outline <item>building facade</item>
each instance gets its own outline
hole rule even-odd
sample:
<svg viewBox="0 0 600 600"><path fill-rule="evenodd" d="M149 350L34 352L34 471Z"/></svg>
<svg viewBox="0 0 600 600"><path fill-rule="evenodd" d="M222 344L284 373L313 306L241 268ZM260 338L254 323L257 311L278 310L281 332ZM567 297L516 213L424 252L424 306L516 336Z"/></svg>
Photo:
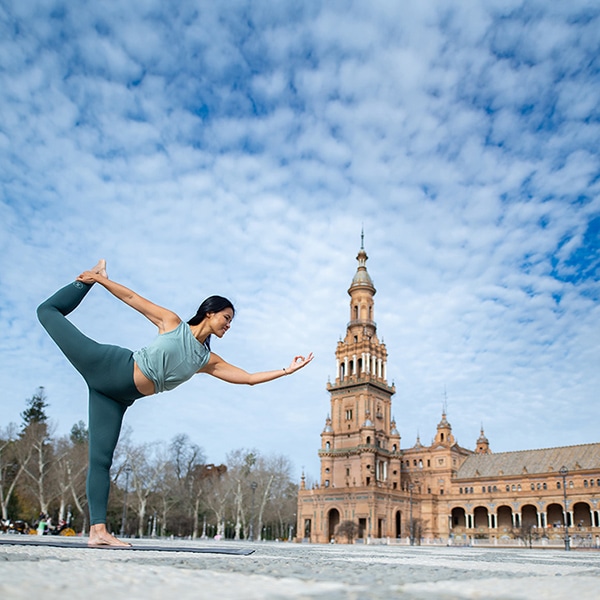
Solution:
<svg viewBox="0 0 600 600"><path fill-rule="evenodd" d="M460 544L481 540L496 543L518 539L531 542L559 543L568 538L573 544L600 546L600 443L567 447L500 453L493 453L482 428L473 450L461 447L455 440L444 410L432 444L424 447L418 438L414 446L404 449L392 411L392 398L396 388L388 382L386 345L378 339L374 313L375 288L366 267L367 255L362 244L357 257L358 267L348 291L350 298L350 317L344 338L336 344L336 379L326 385L330 395L330 411L321 434L320 461L320 481L308 489L303 475L298 496L298 540L318 543L343 542L339 527L344 522L354 522L357 537L365 542L374 540Z"/></svg>

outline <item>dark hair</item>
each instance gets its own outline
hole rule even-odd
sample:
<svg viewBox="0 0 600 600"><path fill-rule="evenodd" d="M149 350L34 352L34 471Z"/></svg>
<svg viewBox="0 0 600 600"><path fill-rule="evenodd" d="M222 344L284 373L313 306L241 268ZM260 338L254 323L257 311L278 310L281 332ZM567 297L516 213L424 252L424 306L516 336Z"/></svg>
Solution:
<svg viewBox="0 0 600 600"><path fill-rule="evenodd" d="M208 313L216 313L227 309L231 309L235 316L235 309L232 303L227 299L221 296L213 295L204 300L199 307L194 317L191 318L187 323L190 325L197 325L205 318ZM210 337L209 335L205 341L205 345L210 349Z"/></svg>

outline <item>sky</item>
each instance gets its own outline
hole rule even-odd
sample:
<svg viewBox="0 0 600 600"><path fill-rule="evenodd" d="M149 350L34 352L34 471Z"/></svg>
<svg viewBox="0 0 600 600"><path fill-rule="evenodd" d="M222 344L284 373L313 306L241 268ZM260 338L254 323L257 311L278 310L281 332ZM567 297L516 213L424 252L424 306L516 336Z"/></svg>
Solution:
<svg viewBox="0 0 600 600"><path fill-rule="evenodd" d="M35 319L36 305L104 257L110 277L188 320L206 296L220 293L237 306L232 329L212 346L223 358L249 371L280 369L295 355L315 352L314 362L293 376L255 387L230 385L202 375L172 391L137 401L125 417L135 443L165 441L182 432L204 449L208 462L223 463L228 452L241 447L290 457L296 478L318 479L320 436L331 405L326 382L335 376L335 348L350 319L348 288L355 273L363 229L368 271L375 285L375 322L388 351L388 378L397 387L392 406L404 448L431 443L444 406L459 445L473 449L482 426L494 452L599 442L600 338L600 7L593 1L499 0L371 2L145 0L78 3L55 0L3 0L0 4L0 347L1 427L20 422L26 400L43 385L57 436L67 434L74 423L87 419L86 387ZM90 338L136 350L151 341L157 331L152 324L97 285L71 318Z"/></svg>

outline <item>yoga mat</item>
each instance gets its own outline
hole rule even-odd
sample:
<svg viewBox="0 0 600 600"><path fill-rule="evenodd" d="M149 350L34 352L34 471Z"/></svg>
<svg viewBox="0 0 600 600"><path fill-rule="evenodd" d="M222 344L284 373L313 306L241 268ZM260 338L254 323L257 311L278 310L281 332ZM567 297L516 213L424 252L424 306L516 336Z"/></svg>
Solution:
<svg viewBox="0 0 600 600"><path fill-rule="evenodd" d="M254 549L230 548L219 546L185 546L167 545L163 546L145 545L133 545L128 547L112 546L88 546L87 542L75 541L63 541L59 538L53 539L38 539L34 536L29 537L12 536L0 536L0 545L38 546L43 547L71 548L118 551L146 551L169 552L204 553L215 554L240 555L248 555L253 553Z"/></svg>

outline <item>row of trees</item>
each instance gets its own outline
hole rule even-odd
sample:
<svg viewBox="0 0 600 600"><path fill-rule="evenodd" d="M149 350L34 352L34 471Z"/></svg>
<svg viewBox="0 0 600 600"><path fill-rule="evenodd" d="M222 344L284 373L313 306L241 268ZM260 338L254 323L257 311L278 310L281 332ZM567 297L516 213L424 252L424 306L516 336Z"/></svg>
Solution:
<svg viewBox="0 0 600 600"><path fill-rule="evenodd" d="M297 486L291 479L292 464L285 456L263 456L255 450L238 449L228 454L225 465L207 464L203 450L186 435L177 435L169 442L134 444L131 440L131 431L125 428L115 454L107 519L109 528L122 535L141 536L147 535L193 537L218 535L238 539L285 539L292 533L296 519ZM40 513L49 514L55 522L66 521L78 530L87 530L85 483L87 468L88 436L84 422L74 425L69 436L56 437L46 414L47 404L44 388L39 388L27 402L20 426L10 424L0 431L0 502L3 521L21 519L34 523Z"/></svg>

